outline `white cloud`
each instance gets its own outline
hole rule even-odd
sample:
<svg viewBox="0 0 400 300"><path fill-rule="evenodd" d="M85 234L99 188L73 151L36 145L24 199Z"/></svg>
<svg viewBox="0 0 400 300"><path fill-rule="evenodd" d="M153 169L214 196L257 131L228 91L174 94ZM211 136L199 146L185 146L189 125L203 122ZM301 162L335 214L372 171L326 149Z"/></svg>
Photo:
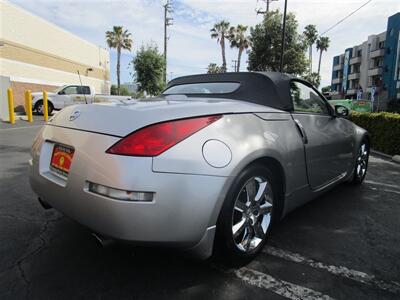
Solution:
<svg viewBox="0 0 400 300"><path fill-rule="evenodd" d="M84 1L38 0L11 0L16 4L96 44L105 46L104 31L111 29L113 25L121 25L127 28L132 32L134 41L134 52L143 44L153 41L157 43L162 51L163 31L163 5L166 1L156 0L88 0ZM264 2L255 0L173 0L174 14L174 25L168 28L170 36L168 49L169 59L169 72L172 71L174 76L203 72L210 62L222 63L220 49L215 40L211 40L209 30L215 22L225 19L234 25L239 23L249 25L254 25L261 21L262 17L256 15L255 9L264 7ZM331 45L327 52L323 53L321 69L323 84L330 84L332 57L343 52L345 48L358 44L367 39L368 35L379 33L386 30L387 18L400 10L400 0L374 0L355 14L327 34L331 40ZM315 24L320 32L325 30L349 13L367 1L365 0L288 0L288 11L295 12L301 32L306 24ZM236 59L237 51L227 49L227 62L230 67L232 59ZM271 2L270 9L283 9L284 0ZM314 49L314 65L316 70L318 59L318 55ZM242 70L245 69L247 54L242 59Z"/></svg>

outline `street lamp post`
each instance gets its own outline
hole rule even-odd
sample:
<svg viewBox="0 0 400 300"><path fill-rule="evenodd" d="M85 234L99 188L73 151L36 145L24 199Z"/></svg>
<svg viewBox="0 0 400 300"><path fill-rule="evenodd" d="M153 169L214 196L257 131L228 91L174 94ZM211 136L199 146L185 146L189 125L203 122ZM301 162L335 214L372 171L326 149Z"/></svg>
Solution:
<svg viewBox="0 0 400 300"><path fill-rule="evenodd" d="M287 4L287 0L285 0L284 10L283 21L282 33L281 44L280 64L280 72L284 71L283 70L283 61L284 51L285 45L284 47L285 40L285 36L286 22Z"/></svg>

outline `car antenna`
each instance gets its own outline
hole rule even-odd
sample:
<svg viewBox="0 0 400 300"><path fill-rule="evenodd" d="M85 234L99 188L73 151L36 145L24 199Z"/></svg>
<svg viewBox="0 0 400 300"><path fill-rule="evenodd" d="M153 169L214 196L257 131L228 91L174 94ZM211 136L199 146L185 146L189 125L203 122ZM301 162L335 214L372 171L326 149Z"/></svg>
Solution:
<svg viewBox="0 0 400 300"><path fill-rule="evenodd" d="M80 83L84 97L85 101L85 104L89 104L87 103L86 94L84 92L82 83L80 73L78 69L77 72L79 77Z"/></svg>

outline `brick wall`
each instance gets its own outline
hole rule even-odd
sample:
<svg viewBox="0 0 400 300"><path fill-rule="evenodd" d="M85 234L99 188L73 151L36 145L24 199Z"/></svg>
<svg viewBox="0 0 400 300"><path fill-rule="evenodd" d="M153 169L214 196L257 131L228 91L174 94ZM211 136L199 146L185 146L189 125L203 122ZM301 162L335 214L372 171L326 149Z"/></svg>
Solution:
<svg viewBox="0 0 400 300"><path fill-rule="evenodd" d="M56 86L50 85L36 84L32 83L18 82L12 81L11 84L11 88L13 89L14 97L14 107L18 110L22 110L23 107L25 102L24 94L26 90L30 90L32 92L41 92L44 90L48 91L52 91L58 87Z"/></svg>

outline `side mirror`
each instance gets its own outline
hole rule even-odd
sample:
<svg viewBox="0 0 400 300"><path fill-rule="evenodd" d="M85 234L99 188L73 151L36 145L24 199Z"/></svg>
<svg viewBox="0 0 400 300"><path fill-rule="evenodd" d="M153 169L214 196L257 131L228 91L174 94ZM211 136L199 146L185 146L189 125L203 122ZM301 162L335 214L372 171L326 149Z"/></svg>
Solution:
<svg viewBox="0 0 400 300"><path fill-rule="evenodd" d="M58 92L59 95L65 95L65 93L62 89L62 91Z"/></svg>
<svg viewBox="0 0 400 300"><path fill-rule="evenodd" d="M335 114L336 116L345 118L346 117L349 115L349 109L346 107L342 105L335 105L334 110L335 110Z"/></svg>

